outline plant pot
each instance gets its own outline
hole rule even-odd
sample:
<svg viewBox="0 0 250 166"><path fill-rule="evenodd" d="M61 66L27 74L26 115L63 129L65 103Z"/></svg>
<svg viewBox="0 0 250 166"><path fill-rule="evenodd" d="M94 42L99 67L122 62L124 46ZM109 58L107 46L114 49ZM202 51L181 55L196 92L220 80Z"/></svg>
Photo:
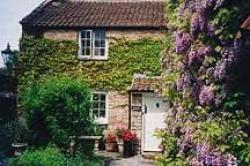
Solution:
<svg viewBox="0 0 250 166"><path fill-rule="evenodd" d="M11 144L14 149L14 156L17 156L15 157L22 155L25 150L27 149L28 145L27 143L13 143Z"/></svg>
<svg viewBox="0 0 250 166"><path fill-rule="evenodd" d="M115 142L109 142L111 143L107 143L105 144L106 150L106 151L111 152L117 152L118 150L117 151L118 147L117 149L117 143Z"/></svg>
<svg viewBox="0 0 250 166"><path fill-rule="evenodd" d="M119 143L118 144L118 149L121 154L124 154L124 144L125 143L121 142Z"/></svg>
<svg viewBox="0 0 250 166"><path fill-rule="evenodd" d="M124 155L125 159L126 157L130 157L134 155L133 141L124 141Z"/></svg>
<svg viewBox="0 0 250 166"><path fill-rule="evenodd" d="M119 154L120 152L123 156L124 150L124 143L123 139L117 139L118 148Z"/></svg>

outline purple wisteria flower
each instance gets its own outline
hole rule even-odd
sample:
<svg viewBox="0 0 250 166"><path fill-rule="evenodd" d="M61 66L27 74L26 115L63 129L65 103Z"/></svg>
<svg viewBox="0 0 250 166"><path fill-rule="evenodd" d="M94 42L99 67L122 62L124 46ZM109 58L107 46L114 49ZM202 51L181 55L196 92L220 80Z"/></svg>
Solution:
<svg viewBox="0 0 250 166"><path fill-rule="evenodd" d="M198 143L198 145L196 147L196 156L192 159L190 160L190 164L193 166L237 166L237 161L235 157L230 154L223 154L219 152L212 151L210 145L206 142L203 143Z"/></svg>
<svg viewBox="0 0 250 166"><path fill-rule="evenodd" d="M214 100L215 96L214 88L211 86L206 86L204 85L201 89L199 96L199 101L201 105L207 105L211 104Z"/></svg>
<svg viewBox="0 0 250 166"><path fill-rule="evenodd" d="M221 59L221 60L217 62L215 67L214 70L214 74L213 74L215 79L219 79L217 80L222 81L227 77L227 60Z"/></svg>
<svg viewBox="0 0 250 166"><path fill-rule="evenodd" d="M199 18L198 13L195 13L192 15L191 22L190 32L193 38L196 38L197 34L199 31Z"/></svg>
<svg viewBox="0 0 250 166"><path fill-rule="evenodd" d="M176 52L178 54L182 54L186 52L189 48L191 44L191 38L189 34L190 33L181 32L177 32L175 35Z"/></svg>
<svg viewBox="0 0 250 166"><path fill-rule="evenodd" d="M207 26L207 34L206 32L207 36L212 37L216 36L215 35L215 26L211 23L210 22Z"/></svg>
<svg viewBox="0 0 250 166"><path fill-rule="evenodd" d="M177 86L177 91L182 91L186 88L191 85L191 74L187 72L183 74L182 75L179 79L178 79L176 84Z"/></svg>
<svg viewBox="0 0 250 166"><path fill-rule="evenodd" d="M194 63L198 63L203 61L207 55L212 54L210 53L214 50L209 46L205 47L201 47L197 50L195 51L191 51L189 54L188 60L188 64L191 65Z"/></svg>

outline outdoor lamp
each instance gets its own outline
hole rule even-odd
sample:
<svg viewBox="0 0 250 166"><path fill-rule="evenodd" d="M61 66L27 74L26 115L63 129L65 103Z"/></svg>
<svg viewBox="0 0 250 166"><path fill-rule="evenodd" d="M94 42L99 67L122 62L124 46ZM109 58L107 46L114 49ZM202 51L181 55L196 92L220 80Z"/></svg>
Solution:
<svg viewBox="0 0 250 166"><path fill-rule="evenodd" d="M10 46L8 42L7 47L7 48L1 52L1 54L5 67L10 68L13 66L13 61L15 54L15 52L10 49Z"/></svg>

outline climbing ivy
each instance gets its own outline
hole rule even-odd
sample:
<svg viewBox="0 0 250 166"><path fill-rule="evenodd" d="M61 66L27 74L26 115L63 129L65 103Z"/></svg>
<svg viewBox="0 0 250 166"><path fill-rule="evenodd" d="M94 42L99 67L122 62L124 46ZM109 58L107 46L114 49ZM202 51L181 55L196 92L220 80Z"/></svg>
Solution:
<svg viewBox="0 0 250 166"><path fill-rule="evenodd" d="M160 54L163 43L161 40L146 38L132 41L128 41L124 39L113 39L109 45L109 59L105 61L96 61L92 60L86 61L79 61L77 58L77 53L78 47L76 42L72 41L59 41L37 38L26 37L21 39L20 44L21 48L20 54L18 59L19 73L18 75L19 79L20 90L26 86L29 86L34 83L41 80L46 77L52 75L69 75L75 77L81 77L88 83L91 88L106 90L125 90L130 85L134 73L145 73L149 75L161 75Z"/></svg>

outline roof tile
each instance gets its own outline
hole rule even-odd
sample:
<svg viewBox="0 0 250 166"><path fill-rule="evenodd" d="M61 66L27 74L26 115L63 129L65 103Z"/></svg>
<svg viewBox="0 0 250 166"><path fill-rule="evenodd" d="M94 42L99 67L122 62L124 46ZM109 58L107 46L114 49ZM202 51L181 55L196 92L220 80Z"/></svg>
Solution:
<svg viewBox="0 0 250 166"><path fill-rule="evenodd" d="M47 3L46 5L40 6L27 16L20 22L22 25L38 27L127 27L125 28L132 27L165 28L166 26L164 18L164 2L160 1L141 1L133 2L129 1L119 2L112 2L108 1L104 2L100 1L66 1L55 5L53 2Z"/></svg>

